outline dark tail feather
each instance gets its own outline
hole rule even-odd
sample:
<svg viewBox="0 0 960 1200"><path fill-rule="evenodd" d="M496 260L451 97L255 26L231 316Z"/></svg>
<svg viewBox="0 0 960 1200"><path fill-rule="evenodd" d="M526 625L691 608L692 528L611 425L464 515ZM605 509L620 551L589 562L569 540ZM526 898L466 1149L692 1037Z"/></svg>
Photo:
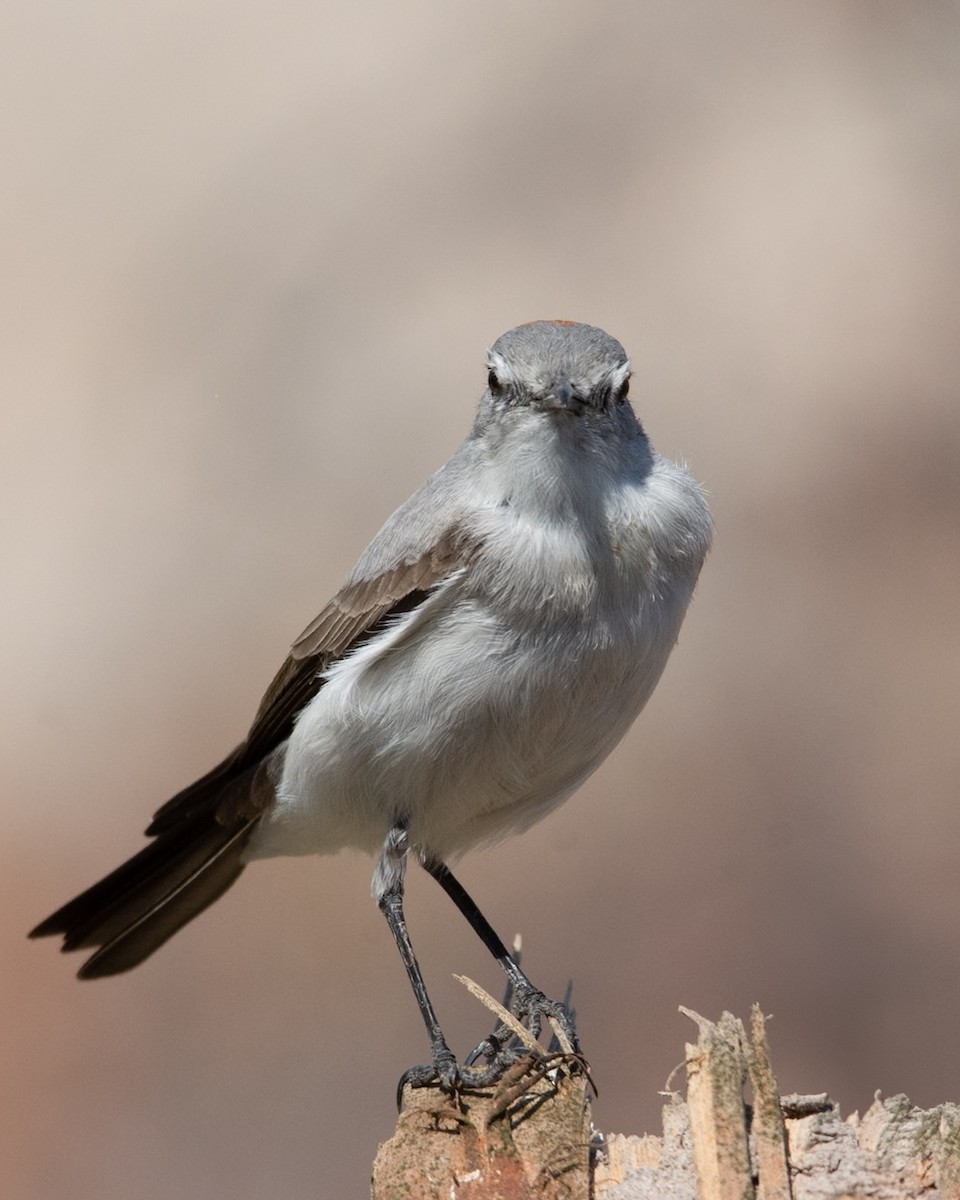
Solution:
<svg viewBox="0 0 960 1200"><path fill-rule="evenodd" d="M161 836L120 867L51 915L31 932L30 937L63 934L65 951L86 947L100 947L77 973L85 980L123 972L141 963L184 925L221 896L243 871L242 852L258 818L252 817L229 828L219 824L212 815L204 814Z"/></svg>

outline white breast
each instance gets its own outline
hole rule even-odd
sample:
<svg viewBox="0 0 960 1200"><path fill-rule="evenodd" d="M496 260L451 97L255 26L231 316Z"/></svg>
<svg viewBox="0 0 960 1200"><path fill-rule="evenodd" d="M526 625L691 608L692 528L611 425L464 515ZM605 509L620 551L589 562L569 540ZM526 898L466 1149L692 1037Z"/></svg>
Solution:
<svg viewBox="0 0 960 1200"><path fill-rule="evenodd" d="M532 824L567 796L614 747L649 697L672 649L706 546L704 539L678 555L689 527L706 513L696 487L684 471L658 460L647 474L596 490L579 512L567 494L544 512L544 490L532 487L537 504L524 503L509 476L488 486L510 486L511 501L478 505L475 524L484 544L476 563L450 577L425 603L330 669L326 683L300 716L286 750L277 803L251 844L250 856L333 852L347 845L377 852L388 826L401 815L408 819L411 844L441 859ZM555 464L547 464L545 477L558 478Z"/></svg>

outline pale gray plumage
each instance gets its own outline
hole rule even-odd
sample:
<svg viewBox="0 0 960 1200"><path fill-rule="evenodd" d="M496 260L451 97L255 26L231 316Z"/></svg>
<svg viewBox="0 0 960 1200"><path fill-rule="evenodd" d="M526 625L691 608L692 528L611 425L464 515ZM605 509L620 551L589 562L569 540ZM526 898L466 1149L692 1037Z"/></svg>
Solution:
<svg viewBox="0 0 960 1200"><path fill-rule="evenodd" d="M408 847L431 865L533 824L572 792L615 746L648 699L668 659L710 543L710 519L701 491L688 472L654 453L626 398L630 366L620 344L597 328L562 322L536 322L503 334L489 353L489 383L469 435L447 464L393 514L365 551L341 590L303 634L268 690L246 741L216 769L160 808L147 832L155 838L138 856L50 917L34 933L64 933L64 947L101 946L80 973L91 977L134 966L223 891L250 860L277 854L332 853L350 845L376 854L391 829L404 829L399 859ZM374 878L378 900L396 880L397 840Z"/></svg>

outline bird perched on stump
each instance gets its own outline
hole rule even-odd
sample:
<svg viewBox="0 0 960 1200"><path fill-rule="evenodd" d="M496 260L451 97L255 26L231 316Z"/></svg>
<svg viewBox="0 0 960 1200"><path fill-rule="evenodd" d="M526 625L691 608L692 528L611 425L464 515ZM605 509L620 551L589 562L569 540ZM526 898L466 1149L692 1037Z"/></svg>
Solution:
<svg viewBox="0 0 960 1200"><path fill-rule="evenodd" d="M454 1088L464 1079L493 1080L510 1058L503 1037L487 1039L472 1066L460 1066L446 1043L411 945L403 912L404 869L411 853L446 890L508 974L514 1011L537 1032L544 1015L558 1021L576 1047L571 1014L532 985L446 864L468 850L530 827L563 801L610 753L648 700L668 660L710 543L711 521L701 490L688 472L655 453L628 400L630 364L620 343L597 327L564 321L538 321L504 333L489 350L486 386L470 433L448 462L391 516L363 553L342 587L300 636L265 694L246 739L216 767L161 806L145 832L151 840L138 854L40 923L32 936L63 935L63 950L93 949L78 974L88 980L134 968L223 893L253 860L276 855L330 854L351 846L376 856L372 890L396 940L431 1041L432 1063L413 1072L412 1081Z"/></svg>

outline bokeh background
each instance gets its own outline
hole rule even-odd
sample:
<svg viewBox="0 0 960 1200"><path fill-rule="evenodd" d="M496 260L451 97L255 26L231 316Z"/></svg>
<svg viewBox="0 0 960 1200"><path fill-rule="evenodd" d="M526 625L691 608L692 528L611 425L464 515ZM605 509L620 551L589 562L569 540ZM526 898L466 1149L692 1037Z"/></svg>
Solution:
<svg viewBox="0 0 960 1200"><path fill-rule="evenodd" d="M17 1200L364 1196L375 1145L392 1131L396 1077L425 1054L423 1031L389 936L368 895L370 863L360 857L258 863L216 907L132 975L80 986L53 943L27 943L27 928L136 849L151 811L239 740L284 649L329 596L380 523L460 442L484 383L484 350L505 329L527 319L564 316L602 325L625 343L635 363L634 403L660 451L686 460L711 493L718 535L678 649L647 714L579 795L530 834L464 861L461 876L507 939L521 929L531 975L557 994L573 974L582 1034L601 1091L594 1117L605 1131L656 1130L662 1089L693 1027L676 1011L767 1010L781 1090L829 1090L847 1111L901 1090L922 1106L960 1098L960 620L960 145L960 9L952 2L567 0L231 2L7 0L0 12L0 138L2 142L2 799L0 803L0 1166L3 1194ZM487 1028L487 1016L450 978L458 970L499 991L498 971L432 881L414 875L409 906L414 937L455 1047L463 1052Z"/></svg>

